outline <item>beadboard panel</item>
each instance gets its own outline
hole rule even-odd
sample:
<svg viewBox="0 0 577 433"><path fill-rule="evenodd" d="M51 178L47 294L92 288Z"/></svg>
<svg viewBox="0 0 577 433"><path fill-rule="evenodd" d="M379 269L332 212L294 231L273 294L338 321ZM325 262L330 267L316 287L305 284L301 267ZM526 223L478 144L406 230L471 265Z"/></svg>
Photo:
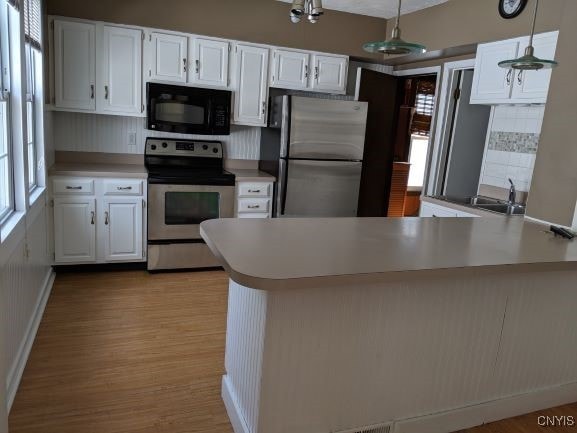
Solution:
<svg viewBox="0 0 577 433"><path fill-rule="evenodd" d="M47 242L47 210L44 203L39 203L39 211L30 211L27 218L34 218L27 222L26 236L21 239L6 262L0 266L0 288L1 292L0 315L0 328L3 345L2 350L3 364L6 370L2 372L6 382L9 408L14 397L30 348L31 343L36 331L35 327L42 313L39 309L43 296L46 292L46 286L52 272L49 262Z"/></svg>
<svg viewBox="0 0 577 433"><path fill-rule="evenodd" d="M505 293L495 293L490 283L470 284L461 278L445 279L422 282L394 283L384 287L331 289L270 292L269 298L259 431L274 433L297 431L304 433L339 431L437 412L462 405L483 401L490 392L490 384L497 351L506 297ZM278 413L291 414L291 417L279 417Z"/></svg>
<svg viewBox="0 0 577 433"><path fill-rule="evenodd" d="M251 433L312 433L349 430L365 426L393 423L396 431L410 432L423 431L448 432L573 401L577 390L577 317L574 313L577 297L574 287L577 271L517 272L495 275L472 270L468 276L448 276L392 282L371 286L269 291L265 293L231 283L227 337L227 382L234 383L237 411L245 417Z"/></svg>
<svg viewBox="0 0 577 433"><path fill-rule="evenodd" d="M54 147L56 151L74 151L143 154L146 137L160 137L222 141L225 148L225 157L229 159L239 159L258 160L260 149L260 128L234 125L231 126L231 134L227 136L217 136L195 135L169 133L149 130L145 128L146 119L137 117L112 116L67 112L53 112ZM128 145L130 133L136 134L136 145Z"/></svg>
<svg viewBox="0 0 577 433"><path fill-rule="evenodd" d="M258 431L258 423L260 395L260 385L265 325L267 293L241 286L231 280L229 290L225 365L228 381L237 404L237 409L249 432L254 433Z"/></svg>

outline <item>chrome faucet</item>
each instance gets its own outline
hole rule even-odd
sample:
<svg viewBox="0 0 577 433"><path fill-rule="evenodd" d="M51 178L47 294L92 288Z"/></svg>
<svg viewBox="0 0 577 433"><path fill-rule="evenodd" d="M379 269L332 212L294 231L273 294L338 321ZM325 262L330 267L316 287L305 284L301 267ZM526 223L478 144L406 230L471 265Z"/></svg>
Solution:
<svg viewBox="0 0 577 433"><path fill-rule="evenodd" d="M510 185L509 192L509 198L508 200L509 204L514 205L516 202L516 189L514 184L511 178L508 179L508 180L511 186Z"/></svg>

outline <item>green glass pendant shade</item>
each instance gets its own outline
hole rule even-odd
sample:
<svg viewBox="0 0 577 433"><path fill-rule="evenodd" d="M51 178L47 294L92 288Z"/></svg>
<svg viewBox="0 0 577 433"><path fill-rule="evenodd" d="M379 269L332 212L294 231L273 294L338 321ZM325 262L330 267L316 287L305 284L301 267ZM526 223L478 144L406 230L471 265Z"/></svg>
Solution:
<svg viewBox="0 0 577 433"><path fill-rule="evenodd" d="M559 64L556 61L552 60L541 59L535 56L534 55L534 50L532 46L527 47L523 56L515 59L507 60L499 62L498 65L503 68L519 70L532 70L551 69L557 66Z"/></svg>
<svg viewBox="0 0 577 433"><path fill-rule="evenodd" d="M518 58L502 61L498 63L498 66L507 69L534 71L544 69L550 69L555 67L559 64L553 60L540 59L534 55L534 50L533 41L535 30L535 26L539 4L539 0L535 0L535 6L532 24L531 36L530 37L529 44L525 50L524 55Z"/></svg>
<svg viewBox="0 0 577 433"><path fill-rule="evenodd" d="M370 42L363 45L363 49L368 52L393 55L421 54L426 52L426 47L420 44L407 42L402 39L399 25L401 9L401 0L399 0L398 7L398 12L395 26L393 30L391 38L384 41Z"/></svg>

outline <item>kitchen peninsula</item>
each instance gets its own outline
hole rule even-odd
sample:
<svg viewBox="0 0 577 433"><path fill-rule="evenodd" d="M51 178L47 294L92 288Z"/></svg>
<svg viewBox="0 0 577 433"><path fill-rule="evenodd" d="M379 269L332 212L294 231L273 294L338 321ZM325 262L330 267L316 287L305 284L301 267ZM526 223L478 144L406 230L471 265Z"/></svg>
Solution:
<svg viewBox="0 0 577 433"><path fill-rule="evenodd" d="M552 236L547 227L517 218L432 218L372 219L341 218L335 219L211 220L201 224L202 236L230 276L230 284L223 398L236 433L423 432L450 432L491 421L577 400L577 268L577 243Z"/></svg>

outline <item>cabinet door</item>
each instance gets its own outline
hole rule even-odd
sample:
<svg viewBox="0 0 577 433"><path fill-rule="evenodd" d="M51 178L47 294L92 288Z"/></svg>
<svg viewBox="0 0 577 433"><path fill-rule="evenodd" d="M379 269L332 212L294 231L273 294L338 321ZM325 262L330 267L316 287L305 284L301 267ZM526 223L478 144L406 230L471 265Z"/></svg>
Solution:
<svg viewBox="0 0 577 433"><path fill-rule="evenodd" d="M552 71L549 69L537 71L514 71L514 82L512 99L518 102L544 103L546 102ZM554 59L556 51L558 32L553 32L549 33L536 35L533 42L536 56L543 59ZM520 48L522 51L529 42L528 37L521 43Z"/></svg>
<svg viewBox="0 0 577 433"><path fill-rule="evenodd" d="M498 63L504 60L515 58L518 54L520 43L520 39L516 39L486 44L479 45L477 51L474 76L470 103L476 103L489 104L503 102L508 102L511 96L513 79L513 71L499 67Z"/></svg>
<svg viewBox="0 0 577 433"><path fill-rule="evenodd" d="M131 114L136 113L141 113L142 109L141 97L142 93L142 31L133 29L111 26L103 26L103 33L102 62L101 60L102 76L100 82L101 87L97 92L99 96L99 111Z"/></svg>
<svg viewBox="0 0 577 433"><path fill-rule="evenodd" d="M300 52L283 50L275 50L273 56L271 79L271 86L280 88L297 89L307 89L308 85L309 71L309 54Z"/></svg>
<svg viewBox="0 0 577 433"><path fill-rule="evenodd" d="M268 89L268 72L269 50L264 48L246 45L237 45L235 50L236 54L236 91L234 101L234 119L235 123L240 124L258 126L265 126L266 122Z"/></svg>
<svg viewBox="0 0 577 433"><path fill-rule="evenodd" d="M150 75L150 80L168 81L185 83L187 78L187 51L188 39L186 36L182 36L153 32L150 37L152 48L151 46Z"/></svg>
<svg viewBox="0 0 577 433"><path fill-rule="evenodd" d="M194 61L193 68L193 72L190 76L193 82L209 86L228 87L229 83L229 42L224 41L199 38L195 38L192 44L193 48L193 53L191 57Z"/></svg>
<svg viewBox="0 0 577 433"><path fill-rule="evenodd" d="M56 20L54 20L54 41L55 107L62 108L92 111L96 109L95 96L95 24Z"/></svg>
<svg viewBox="0 0 577 433"><path fill-rule="evenodd" d="M95 198L80 198L54 198L54 229L55 251L55 262L60 263L92 262L96 261L96 229Z"/></svg>
<svg viewBox="0 0 577 433"><path fill-rule="evenodd" d="M315 55L313 59L314 69L312 84L312 89L319 90L337 92L344 92L346 87L348 58L339 56Z"/></svg>
<svg viewBox="0 0 577 433"><path fill-rule="evenodd" d="M143 200L140 198L116 198L114 199L104 199L101 211L101 221L103 225L104 241L104 251L105 261L118 261L141 260L143 256Z"/></svg>

